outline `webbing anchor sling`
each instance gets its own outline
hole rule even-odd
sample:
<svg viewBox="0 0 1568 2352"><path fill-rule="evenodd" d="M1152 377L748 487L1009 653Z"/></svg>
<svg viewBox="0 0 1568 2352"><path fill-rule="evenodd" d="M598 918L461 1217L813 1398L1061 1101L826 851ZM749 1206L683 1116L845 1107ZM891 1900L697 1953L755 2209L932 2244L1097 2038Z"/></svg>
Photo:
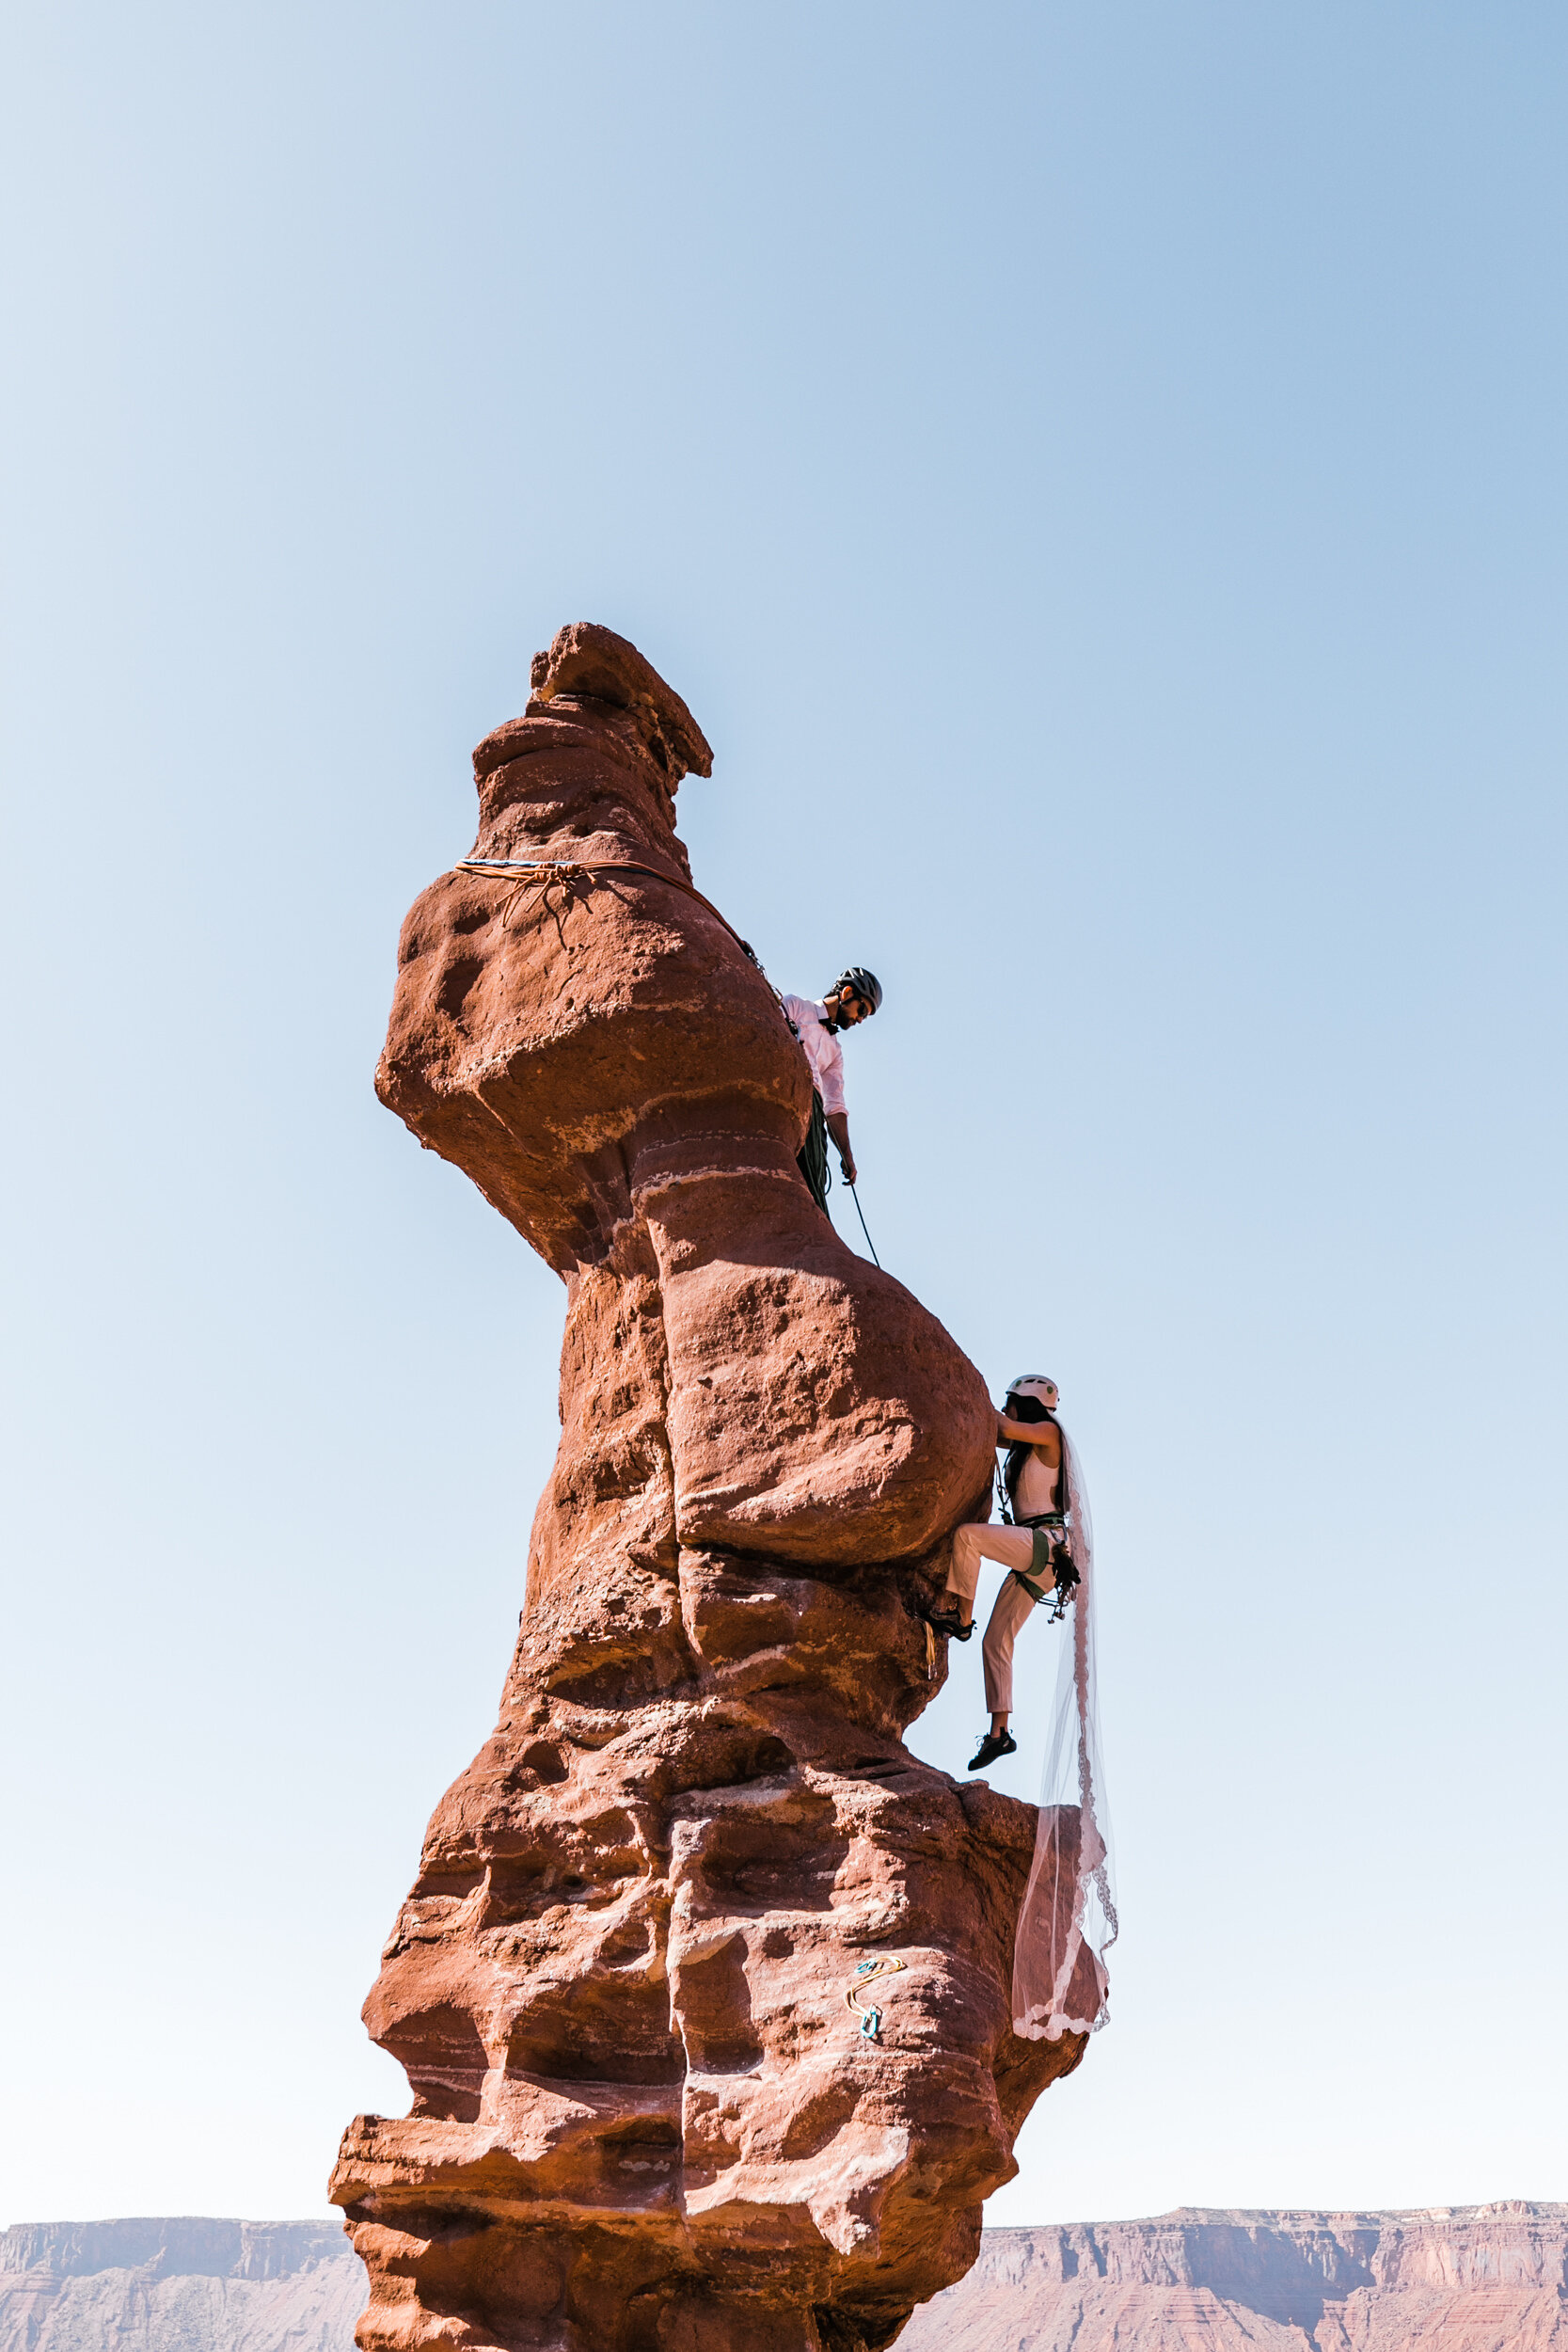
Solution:
<svg viewBox="0 0 1568 2352"><path fill-rule="evenodd" d="M719 910L684 877L646 862L623 860L521 859L470 857L458 861L454 870L509 880L516 879L516 886L503 913L503 924L517 896L531 884L547 888L551 882L586 880L602 873L626 872L643 875L664 882L696 901L716 918L756 967L762 970L755 954Z"/></svg>
<svg viewBox="0 0 1568 2352"><path fill-rule="evenodd" d="M622 872L644 876L665 883L694 900L718 920L767 983L792 1037L799 1034L784 1009L780 992L774 988L752 946L734 928L716 906L682 876L647 862L624 860L518 859L471 857L458 861L454 870L502 880L514 880L516 884L502 912L503 927L520 893L531 886L547 891L553 883L590 881L594 876Z"/></svg>

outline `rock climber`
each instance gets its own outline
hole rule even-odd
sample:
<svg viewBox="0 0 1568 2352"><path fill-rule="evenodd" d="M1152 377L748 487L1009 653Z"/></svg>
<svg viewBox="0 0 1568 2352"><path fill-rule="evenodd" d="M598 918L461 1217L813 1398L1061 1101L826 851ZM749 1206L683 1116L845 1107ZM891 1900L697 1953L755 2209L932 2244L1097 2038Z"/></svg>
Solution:
<svg viewBox="0 0 1568 2352"><path fill-rule="evenodd" d="M1054 1382L1042 1375L1024 1375L1012 1382L997 1417L997 1443L1007 1448L1000 1481L1005 1524L969 1523L956 1530L943 1604L926 1613L936 1630L963 1642L972 1637L974 1605L982 1558L999 1562L1007 1571L990 1616L982 1648L985 1692L991 1723L968 1768L976 1772L1017 1750L1008 1727L1013 1704L1012 1663L1017 1634L1034 1608L1055 1596L1054 1618L1062 1615L1080 1576L1071 1555L1073 1501L1068 1472L1069 1448L1054 1414L1059 1395Z"/></svg>
<svg viewBox="0 0 1568 2352"><path fill-rule="evenodd" d="M830 1135L838 1151L844 1181L853 1186L858 1173L849 1137L839 1033L873 1016L881 1006L883 991L876 976L862 967L849 967L822 1000L810 1000L795 994L784 994L781 1003L801 1044L812 1076L814 1095L810 1127L798 1162L816 1204L826 1213L830 1180L827 1144Z"/></svg>

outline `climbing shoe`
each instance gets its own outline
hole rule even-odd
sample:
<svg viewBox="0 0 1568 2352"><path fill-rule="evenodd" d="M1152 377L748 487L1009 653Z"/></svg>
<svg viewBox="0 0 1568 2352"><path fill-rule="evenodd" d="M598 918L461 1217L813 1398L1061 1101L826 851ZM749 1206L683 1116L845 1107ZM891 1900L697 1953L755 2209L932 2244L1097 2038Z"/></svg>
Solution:
<svg viewBox="0 0 1568 2352"><path fill-rule="evenodd" d="M923 1612L926 1620L938 1633L965 1643L973 1636L974 1621L964 1622L956 1610L943 1610L932 1608Z"/></svg>
<svg viewBox="0 0 1568 2352"><path fill-rule="evenodd" d="M972 1772L982 1770L1002 1757L1016 1753L1017 1742L1007 1731L999 1733L990 1732L983 1738L975 1754L971 1759L968 1769Z"/></svg>

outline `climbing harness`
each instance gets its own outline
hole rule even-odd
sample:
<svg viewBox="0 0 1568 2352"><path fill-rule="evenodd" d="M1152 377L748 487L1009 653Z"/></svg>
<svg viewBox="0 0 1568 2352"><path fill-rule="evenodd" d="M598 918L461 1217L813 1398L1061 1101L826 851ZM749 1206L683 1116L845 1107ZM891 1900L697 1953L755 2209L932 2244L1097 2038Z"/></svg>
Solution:
<svg viewBox="0 0 1568 2352"><path fill-rule="evenodd" d="M870 1236L859 1200L856 1184L847 1179L847 1187L850 1191L862 1226L863 1234L874 1263L880 1269L880 1263Z"/></svg>
<svg viewBox="0 0 1568 2352"><path fill-rule="evenodd" d="M875 2042L879 2041L882 2014L880 2008L874 2004L863 2006L858 1994L879 1979L906 1970L908 1963L889 1957L881 1957L859 1963L845 1996L847 2007L860 2018L860 2037Z"/></svg>
<svg viewBox="0 0 1568 2352"><path fill-rule="evenodd" d="M1063 1619L1073 1592L1082 1580L1071 1558L1064 1514L1050 1513L1022 1519L1013 1518L1009 1501L1004 1492L1002 1518L1006 1524L1030 1531L1032 1538L1031 1572L1016 1569L1009 1571L1037 1605L1053 1603L1047 1622L1055 1624ZM1053 1586L1038 1581L1048 1572L1053 1577Z"/></svg>
<svg viewBox="0 0 1568 2352"><path fill-rule="evenodd" d="M1064 1545L1054 1550L1053 1571L1054 1586L1043 1585L1022 1570L1011 1570L1011 1574L1037 1605L1053 1603L1047 1623L1058 1623L1064 1618L1069 1601L1082 1580ZM1044 1535L1047 1562L1051 1561L1053 1542L1041 1523L1026 1520L1019 1524L1030 1527L1034 1536L1035 1549L1030 1567L1037 1568L1041 1565L1041 1540Z"/></svg>

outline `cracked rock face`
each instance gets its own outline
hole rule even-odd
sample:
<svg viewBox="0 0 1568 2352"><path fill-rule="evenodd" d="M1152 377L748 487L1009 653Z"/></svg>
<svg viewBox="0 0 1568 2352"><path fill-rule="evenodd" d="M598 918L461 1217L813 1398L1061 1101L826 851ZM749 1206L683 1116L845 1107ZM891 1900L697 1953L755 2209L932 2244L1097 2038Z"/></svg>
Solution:
<svg viewBox="0 0 1568 2352"><path fill-rule="evenodd" d="M846 1248L813 1203L795 1165L811 1102L807 1069L767 983L690 882L673 820L676 785L711 759L686 707L625 640L578 625L535 660L528 711L479 746L480 858L570 860L578 870L549 882L451 872L409 914L379 1092L425 1143L460 1166L566 1282L560 1452L532 1526L526 1604L495 1733L437 1809L365 2016L414 2088L407 2119L358 2118L345 2136L332 2187L372 2280L365 2352L442 2344L545 2352L870 2352L974 2259L983 2197L1013 2173L1012 2139L1039 2090L1079 2061L1083 2041L1020 2042L1009 2026L1012 1932L1034 1847L1035 1809L917 1763L901 1736L939 1686L917 1604L942 1582L950 1529L987 1508L993 1423L982 1379L945 1331L899 1283ZM845 1997L868 1963L902 1963L858 1996L881 2010L880 2038L867 2038Z"/></svg>

